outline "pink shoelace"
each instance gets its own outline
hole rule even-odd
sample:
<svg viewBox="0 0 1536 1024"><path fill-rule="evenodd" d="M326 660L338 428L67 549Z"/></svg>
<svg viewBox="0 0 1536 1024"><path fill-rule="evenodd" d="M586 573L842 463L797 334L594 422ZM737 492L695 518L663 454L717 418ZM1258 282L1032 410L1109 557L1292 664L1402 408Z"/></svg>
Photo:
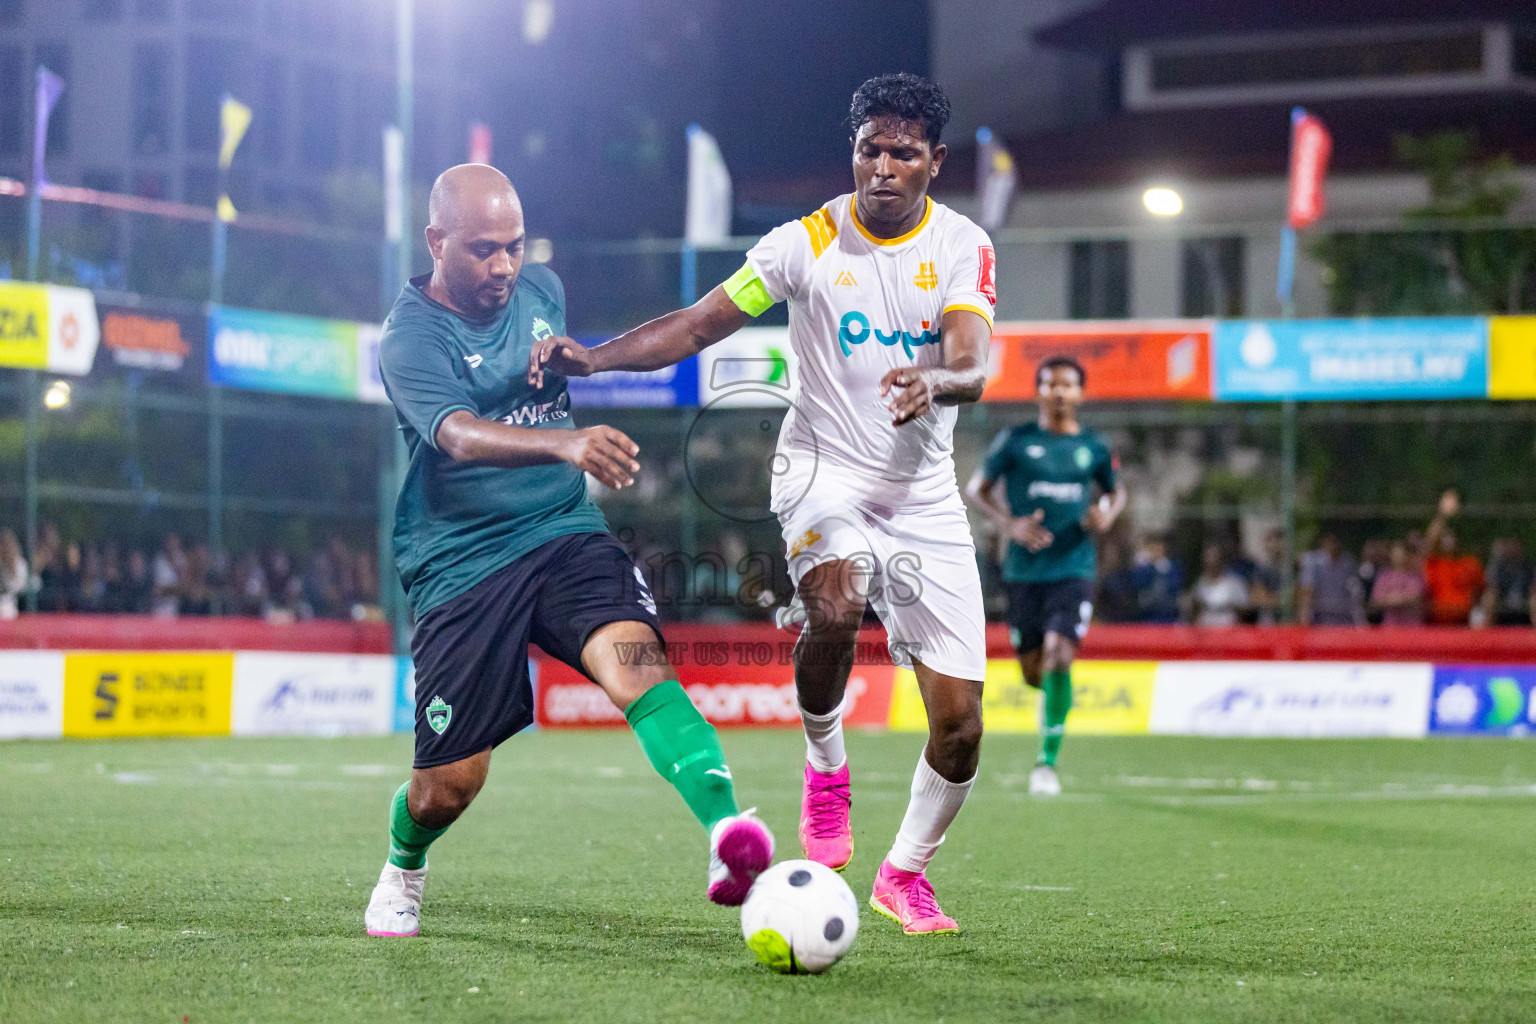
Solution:
<svg viewBox="0 0 1536 1024"><path fill-rule="evenodd" d="M924 875L918 874L905 887L908 904L912 911L914 920L938 916L942 914L931 885Z"/></svg>
<svg viewBox="0 0 1536 1024"><path fill-rule="evenodd" d="M809 824L812 837L818 839L834 838L840 835L846 812L851 804L850 784L846 783L824 782L817 780L814 785L809 815Z"/></svg>

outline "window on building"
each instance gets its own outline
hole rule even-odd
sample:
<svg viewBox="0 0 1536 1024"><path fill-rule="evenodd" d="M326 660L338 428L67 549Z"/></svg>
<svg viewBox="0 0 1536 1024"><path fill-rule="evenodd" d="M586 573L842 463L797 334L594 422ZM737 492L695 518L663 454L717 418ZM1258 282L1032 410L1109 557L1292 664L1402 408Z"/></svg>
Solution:
<svg viewBox="0 0 1536 1024"><path fill-rule="evenodd" d="M119 19L123 12L123 0L83 0L82 13L87 20L98 21L111 21Z"/></svg>
<svg viewBox="0 0 1536 1024"><path fill-rule="evenodd" d="M220 139L220 109L224 93L229 92L238 95L242 92L241 60L238 45L233 41L211 37L191 37L185 45L185 146L191 152L216 153Z"/></svg>
<svg viewBox="0 0 1536 1024"><path fill-rule="evenodd" d="M145 198L156 199L166 199L169 194L169 186L165 175L152 172L140 172L135 175L133 189L134 194Z"/></svg>
<svg viewBox="0 0 1536 1024"><path fill-rule="evenodd" d="M48 127L47 150L51 155L63 155L69 151L70 138L69 129L71 98L67 87L58 100L51 114ZM70 77L70 50L66 43L37 43L35 50L35 62L45 67L68 83Z"/></svg>
<svg viewBox="0 0 1536 1024"><path fill-rule="evenodd" d="M1536 30L1528 29L1514 30L1513 39L1513 70L1516 75L1525 78L1536 79Z"/></svg>
<svg viewBox="0 0 1536 1024"><path fill-rule="evenodd" d="M0 45L0 155L15 155L24 152L23 141L26 105L26 81L24 51L19 45Z"/></svg>
<svg viewBox="0 0 1536 1024"><path fill-rule="evenodd" d="M1426 75L1477 74L1483 71L1483 35L1477 28L1412 38L1341 41L1300 41L1264 47L1234 46L1187 51L1154 53L1151 62L1152 89L1159 91L1277 85L1317 82L1400 78Z"/></svg>
<svg viewBox="0 0 1536 1024"><path fill-rule="evenodd" d="M1243 295L1245 247L1242 237L1220 237L1216 238L1187 239L1182 242L1182 289L1181 312L1185 317L1239 317L1244 315Z"/></svg>
<svg viewBox="0 0 1536 1024"><path fill-rule="evenodd" d="M135 153L150 157L167 152L171 144L170 102L171 55L167 46L155 44L141 44L135 47L132 84L133 136Z"/></svg>
<svg viewBox="0 0 1536 1024"><path fill-rule="evenodd" d="M1069 309L1071 317L1080 319L1123 318L1129 315L1130 261L1129 243L1124 240L1077 241L1071 244L1069 282Z"/></svg>
<svg viewBox="0 0 1536 1024"><path fill-rule="evenodd" d="M287 127L287 64L274 57L264 62L261 72L259 115L253 119L252 140L263 164L270 166L279 166L285 162L287 151L286 137Z"/></svg>
<svg viewBox="0 0 1536 1024"><path fill-rule="evenodd" d="M232 3L227 0L186 0L186 8L189 17L196 20L211 22L232 23L242 23L251 20L256 6L247 2Z"/></svg>
<svg viewBox="0 0 1536 1024"><path fill-rule="evenodd" d="M340 149L342 99L340 74L328 66L309 65L300 73L298 109L303 113L300 125L300 156L304 167L315 170L331 170L337 166Z"/></svg>
<svg viewBox="0 0 1536 1024"><path fill-rule="evenodd" d="M184 172L182 201L194 205L209 207L215 206L218 194L218 173L212 166L188 165Z"/></svg>

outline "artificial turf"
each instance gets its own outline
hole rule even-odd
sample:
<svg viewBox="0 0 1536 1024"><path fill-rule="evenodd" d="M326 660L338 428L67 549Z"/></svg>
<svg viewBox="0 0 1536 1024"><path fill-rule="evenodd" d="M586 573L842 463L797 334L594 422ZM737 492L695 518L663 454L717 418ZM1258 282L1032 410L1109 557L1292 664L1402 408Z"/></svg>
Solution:
<svg viewBox="0 0 1536 1024"><path fill-rule="evenodd" d="M614 732L521 735L498 751L488 786L472 809L434 848L420 940L364 937L360 915L385 853L386 806L410 759L410 739L81 741L0 743L0 1021L306 1021L887 1021L1529 1021L1536 1017L1536 745L1526 741L1274 741L1159 738L1068 738L1061 766L1066 795L1048 803L1026 795L1034 739L992 735L984 743L980 781L930 873L944 907L962 923L961 936L912 939L867 909L852 953L824 976L784 978L757 965L742 941L737 914L704 901L704 836L678 799L650 770L630 735ZM902 812L920 736L852 735L856 855L845 876L862 902ZM794 856L802 741L790 731L725 734L739 793L777 830L781 856Z"/></svg>

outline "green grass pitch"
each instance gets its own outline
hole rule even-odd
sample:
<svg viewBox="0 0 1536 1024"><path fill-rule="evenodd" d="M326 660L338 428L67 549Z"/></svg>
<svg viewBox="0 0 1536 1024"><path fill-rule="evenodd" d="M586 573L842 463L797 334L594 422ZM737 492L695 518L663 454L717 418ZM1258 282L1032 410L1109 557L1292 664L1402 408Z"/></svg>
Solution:
<svg viewBox="0 0 1536 1024"><path fill-rule="evenodd" d="M704 901L704 836L674 794L648 768L631 736L620 732L522 735L501 748L481 799L434 849L420 940L365 938L360 914L384 856L386 804L410 760L408 738L0 743L0 1020L165 1022L758 1021L1531 1021L1536 1010L1536 744L1517 741L1228 741L1164 738L1069 738L1061 767L1067 795L1047 803L1025 795L1034 739L995 735L984 742L980 781L930 874L963 935L910 940L869 910L850 956L823 977L781 977L757 965L741 939L738 915ZM862 901L902 812L920 737L909 735L850 736L857 852L846 877ZM802 740L789 731L725 734L740 793L777 831L781 855L794 857Z"/></svg>

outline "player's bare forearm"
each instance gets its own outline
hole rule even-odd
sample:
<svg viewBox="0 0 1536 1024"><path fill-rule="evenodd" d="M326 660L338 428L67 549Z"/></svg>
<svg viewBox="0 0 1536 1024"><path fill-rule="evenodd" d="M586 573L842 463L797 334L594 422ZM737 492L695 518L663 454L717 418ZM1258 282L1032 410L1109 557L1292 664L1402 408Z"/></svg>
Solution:
<svg viewBox="0 0 1536 1024"><path fill-rule="evenodd" d="M573 431L519 427L477 417L466 410L459 410L446 417L438 428L435 440L438 448L457 462L506 468L519 468L565 461L594 476L606 486L617 489L633 484L633 476L640 468L635 459L639 447L623 433L611 427L597 426Z"/></svg>
<svg viewBox="0 0 1536 1024"><path fill-rule="evenodd" d="M893 425L899 426L925 414L933 405L955 405L979 400L986 382L986 356L992 328L982 316L968 310L954 310L944 315L942 325L943 366L934 367L907 367L889 371L881 380L881 395L892 398L886 405L893 414Z"/></svg>
<svg viewBox="0 0 1536 1024"><path fill-rule="evenodd" d="M998 499L996 492L996 481L986 479L985 474L982 470L977 470L970 479L963 493L964 500L984 515L1002 532L1007 533L1011 519L1011 513Z"/></svg>

